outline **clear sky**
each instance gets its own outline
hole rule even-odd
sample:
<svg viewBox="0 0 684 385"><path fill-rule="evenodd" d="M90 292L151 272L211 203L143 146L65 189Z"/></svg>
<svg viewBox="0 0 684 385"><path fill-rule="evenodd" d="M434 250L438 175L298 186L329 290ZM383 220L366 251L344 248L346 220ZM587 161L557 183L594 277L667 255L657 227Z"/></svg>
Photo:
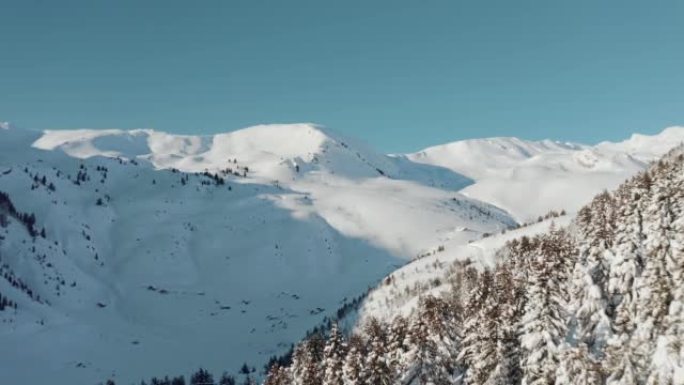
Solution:
<svg viewBox="0 0 684 385"><path fill-rule="evenodd" d="M518 136L531 139L549 138L587 142L622 138L635 131L652 134L669 125L684 124L684 1L430 1L278 0L220 1L132 0L102 1L0 0L0 119L30 128L126 128L149 127L177 133L216 133L262 123L314 122L359 138L386 152L405 152L448 141L485 136Z"/></svg>

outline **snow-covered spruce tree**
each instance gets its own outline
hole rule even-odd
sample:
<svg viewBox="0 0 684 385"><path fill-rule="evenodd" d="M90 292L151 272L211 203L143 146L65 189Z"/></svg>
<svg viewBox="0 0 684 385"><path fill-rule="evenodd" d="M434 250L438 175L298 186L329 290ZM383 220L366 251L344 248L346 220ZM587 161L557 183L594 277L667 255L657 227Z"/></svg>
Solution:
<svg viewBox="0 0 684 385"><path fill-rule="evenodd" d="M563 255L564 246L559 242L564 238L552 234L541 236L538 248L532 256L533 259L530 264L529 280L527 286L527 298L522 319L521 338L522 354L521 365L523 374L522 385L528 385L554 384L555 380L555 373L559 363L559 348L566 334L566 293L563 258L568 256Z"/></svg>
<svg viewBox="0 0 684 385"><path fill-rule="evenodd" d="M365 384L364 372L365 342L359 335L350 335L348 343L348 351L344 361L343 372L343 376L344 384L347 385Z"/></svg>
<svg viewBox="0 0 684 385"><path fill-rule="evenodd" d="M387 349L386 350L387 343L384 325L374 318L371 318L364 329L368 337L368 342L369 346L362 374L367 385L386 385L393 384L394 380L386 359Z"/></svg>
<svg viewBox="0 0 684 385"><path fill-rule="evenodd" d="M677 277L681 279L682 261L681 244L677 244L682 238L680 226L682 211L682 166L662 159L653 169L654 181L651 203L647 212L651 218L649 235L646 245L648 259L644 273L645 284L650 286L646 297L652 300L650 312L645 314L647 321L642 324L643 317L639 319L640 323L636 333L638 338L642 339L646 337L646 328L652 324L651 336L649 340L651 357L647 384L668 384L677 381L684 382L681 360L681 346L683 342L678 317L681 313L681 288L677 288Z"/></svg>
<svg viewBox="0 0 684 385"><path fill-rule="evenodd" d="M270 368L265 380L264 385L292 385L293 381L292 377L288 368L285 368L276 363Z"/></svg>
<svg viewBox="0 0 684 385"><path fill-rule="evenodd" d="M577 346L573 346L566 344L562 345L560 351L560 364L556 372L556 376L555 385L600 385L604 383L603 374L601 366L598 361L594 359L588 350L586 344L581 343Z"/></svg>
<svg viewBox="0 0 684 385"><path fill-rule="evenodd" d="M495 294L491 297L496 299L497 312L496 325L494 335L496 337L495 366L486 382L487 385L519 384L521 380L520 359L520 345L517 336L520 325L521 312L518 306L519 291L515 286L516 282L511 268L512 262L508 260L499 263L496 267L494 278Z"/></svg>
<svg viewBox="0 0 684 385"><path fill-rule="evenodd" d="M606 385L637 385L642 383L639 379L642 369L640 366L640 353L638 348L628 334L619 334L614 336L609 341L605 360L603 364L604 368L604 372L608 376L606 380Z"/></svg>
<svg viewBox="0 0 684 385"><path fill-rule="evenodd" d="M346 349L347 347L341 332L338 327L337 323L333 323L329 336L326 342L323 354L323 383L326 385L343 385L343 372L344 358L346 355Z"/></svg>
<svg viewBox="0 0 684 385"><path fill-rule="evenodd" d="M612 316L613 335L609 340L605 350L604 370L608 376L606 384L636 384L640 373L644 371L643 363L644 359L638 341L632 338L637 324L637 311L639 291L637 282L640 278L646 258L644 248L645 232L644 225L647 200L650 195L652 180L648 172L643 172L618 188L616 195L619 207L614 252L615 256L611 262L609 288L610 297L609 312Z"/></svg>
<svg viewBox="0 0 684 385"><path fill-rule="evenodd" d="M407 369L403 376L399 378L400 383L411 384L452 384L455 370L454 362L457 350L457 339L454 328L454 318L448 302L428 295L420 300L417 314L413 318L408 330L408 343L409 349L406 354Z"/></svg>
<svg viewBox="0 0 684 385"><path fill-rule="evenodd" d="M577 260L572 276L571 291L571 301L569 309L574 315L573 321L574 331L573 339L579 344L585 345L593 356L598 358L602 356L606 343L610 337L611 333L611 321L607 314L607 301L601 288L592 278L592 265Z"/></svg>
<svg viewBox="0 0 684 385"><path fill-rule="evenodd" d="M450 303L434 296L425 296L419 306L420 311L418 316L427 321L429 338L432 346L428 351L431 355L427 366L424 365L424 375L421 377L424 382L437 385L450 383L456 368L455 363L458 352L459 344L459 340L456 330L458 318L454 313Z"/></svg>
<svg viewBox="0 0 684 385"><path fill-rule="evenodd" d="M320 368L321 352L322 350L320 341L320 337L308 339L297 345L293 353L293 359L291 369L293 385L322 385L322 377Z"/></svg>
<svg viewBox="0 0 684 385"><path fill-rule="evenodd" d="M643 243L645 239L644 224L644 214L646 203L645 197L649 196L651 183L649 174L644 172L619 188L616 194L619 201L618 224L616 232L615 255L610 267L610 279L609 283L610 301L611 314L615 324L614 328L616 333L629 333L633 332L636 315L636 280L642 273L645 259Z"/></svg>
<svg viewBox="0 0 684 385"><path fill-rule="evenodd" d="M391 372L394 378L399 378L406 372L408 363L407 360L407 354L409 350L408 321L400 315L397 315L390 324L387 340L388 345L387 362Z"/></svg>
<svg viewBox="0 0 684 385"><path fill-rule="evenodd" d="M672 299L665 321L665 331L657 343L654 361L658 366L652 370L650 381L658 380L662 383L673 382L677 377L681 383L684 379L684 284L684 224L684 147L679 147L671 156L670 169L667 175L679 176L670 178L668 183L671 207L671 211L674 217L669 234L671 257L668 261L668 268L675 284L673 288Z"/></svg>
<svg viewBox="0 0 684 385"><path fill-rule="evenodd" d="M645 241L645 260L642 275L636 281L638 294L637 298L636 329L632 336L633 342L638 353L637 363L640 374L640 380L647 379L654 366L653 357L658 339L665 331L665 318L672 300L673 284L668 267L668 261L671 257L671 248L668 236L673 220L671 210L671 202L661 183L665 183L663 176L657 174L660 164L654 171L654 186L646 212L647 237Z"/></svg>
<svg viewBox="0 0 684 385"><path fill-rule="evenodd" d="M607 192L602 192L591 203L580 210L576 221L579 235L578 256L575 260L570 288L571 298L569 311L574 315L572 322L573 338L588 347L590 354L596 357L602 356L605 345L611 334L608 300L609 275L609 267L613 257L610 249L614 243L616 223L616 206L614 198Z"/></svg>
<svg viewBox="0 0 684 385"><path fill-rule="evenodd" d="M533 259L531 256L539 246L539 237L531 238L527 236L523 236L519 239L515 239L507 243L500 252L500 260L507 260L510 265L516 290L516 297L517 310L521 315L526 305L527 296L526 289L529 278L529 273L531 270L531 263Z"/></svg>
<svg viewBox="0 0 684 385"><path fill-rule="evenodd" d="M409 348L404 359L406 368L399 378L400 382L406 384L418 383L420 380L419 376L422 374L425 361L429 359L430 354L428 353L430 341L427 323L422 318L413 316L408 331L407 339Z"/></svg>
<svg viewBox="0 0 684 385"><path fill-rule="evenodd" d="M617 210L616 200L613 195L606 191L598 195L586 206L579 211L575 222L579 240L578 249L579 255L578 259L582 266L575 278L588 283L592 287L591 291L599 291L595 293L585 293L586 298L590 300L598 293L602 299L594 302L606 302L608 295L609 267L613 258L611 250L614 243L617 224ZM579 326L583 329L579 336L591 346L601 337L593 334L608 309L603 303L600 311L595 311L588 309L584 309L584 313Z"/></svg>
<svg viewBox="0 0 684 385"><path fill-rule="evenodd" d="M466 303L463 330L464 334L457 360L463 369L462 377L465 384L484 384L496 365L495 357L496 343L495 338L496 329L495 324L498 318L493 291L494 282L492 273L488 270L481 272L477 287L469 297Z"/></svg>

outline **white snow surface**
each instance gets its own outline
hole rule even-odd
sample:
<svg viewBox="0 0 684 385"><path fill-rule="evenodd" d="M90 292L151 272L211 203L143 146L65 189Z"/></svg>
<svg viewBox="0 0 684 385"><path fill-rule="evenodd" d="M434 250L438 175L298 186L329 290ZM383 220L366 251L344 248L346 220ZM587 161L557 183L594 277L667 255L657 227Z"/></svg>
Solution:
<svg viewBox="0 0 684 385"><path fill-rule="evenodd" d="M498 237L467 243L553 209L574 210L602 189L613 187L684 137L683 128L671 128L654 137L636 136L622 143L602 143L596 146L503 138L457 142L408 155L383 155L356 141L312 124L264 125L212 136L175 135L153 130L24 130L3 123L0 133L0 190L8 193L19 211L35 213L37 228L46 228L46 237L31 238L16 219L0 230L0 264L22 279L43 301L34 301L0 277L0 292L18 302L18 311L0 312L0 383L40 383L58 380L62 383L96 383L111 378L125 384L155 375L186 375L201 365L215 373L236 371L244 361L259 368L271 354L279 354L337 308L413 258L445 246L447 251L433 255L446 261L471 256L486 265ZM198 174L206 170L225 179L224 185L214 185L212 178ZM74 184L79 172L86 172L89 180ZM371 298L365 308L383 307ZM434 263L427 257L414 263Z"/></svg>
<svg viewBox="0 0 684 385"><path fill-rule="evenodd" d="M455 262L469 260L478 268L491 268L496 264L495 254L506 242L525 236L532 236L546 232L553 224L556 228L567 226L571 220L571 216L565 215L560 217L549 219L503 233L497 233L485 238L465 243L446 238L442 243L424 256L405 265L391 273L392 284L381 283L369 293L358 313L356 321L357 327L363 327L370 317L389 322L398 315L408 317L417 307L420 297L428 294L438 296L442 293L448 292L451 288L448 281L449 271L449 266Z"/></svg>
<svg viewBox="0 0 684 385"><path fill-rule="evenodd" d="M408 159L421 163L445 167L473 179L474 183L460 190L466 195L495 205L507 211L520 222L527 222L551 210L566 210L572 213L602 190L613 188L679 143L684 142L684 127L670 127L656 135L651 136L636 134L621 143L603 142L594 146L545 140L541 141L527 141L516 138L496 138L467 140L436 146L408 155Z"/></svg>
<svg viewBox="0 0 684 385"><path fill-rule="evenodd" d="M0 191L8 193L18 211L35 214L38 229L46 228L46 237L32 238L16 219L0 230L0 263L40 296L41 302L33 300L0 277L0 292L18 302L18 311L0 312L0 383L42 383L57 380L61 383L96 383L113 377L118 383L130 383L154 376L187 374L201 366L215 373L237 371L244 361L260 369L270 355L283 353L311 328L396 268L439 241L445 234L461 243L516 224L504 211L456 192L471 181L447 169L408 162L372 152L366 147L338 137L312 125L262 126L214 137L175 136L150 130L88 130L39 132L13 128L0 132ZM206 170L221 175L226 184L215 185L213 178L193 172ZM87 174L86 180L76 183L78 173Z"/></svg>

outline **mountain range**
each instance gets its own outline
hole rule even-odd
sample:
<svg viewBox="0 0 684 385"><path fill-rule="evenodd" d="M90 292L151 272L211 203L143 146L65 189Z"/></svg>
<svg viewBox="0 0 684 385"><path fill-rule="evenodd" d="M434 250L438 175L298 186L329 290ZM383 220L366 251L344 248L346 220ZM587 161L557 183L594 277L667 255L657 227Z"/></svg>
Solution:
<svg viewBox="0 0 684 385"><path fill-rule="evenodd" d="M468 140L436 146L411 154L382 154L357 141L312 124L264 125L212 136L175 135L153 130L31 130L0 124L0 296L6 303L0 313L0 383L95 383L110 378L126 385L154 374L181 374L202 366L216 372L236 372L243 363L260 368L273 355L283 354L311 328L332 317L401 266L414 268L429 255L451 260L469 256L483 266L495 265L491 250L504 239L490 235L546 227L543 217L553 210L558 222L573 214L603 189L613 189L684 139L684 127L672 127L655 136L634 135L623 142L592 145L507 138ZM350 323L374 313L374 292L360 305L360 314L351 316ZM410 313L412 298L394 303Z"/></svg>

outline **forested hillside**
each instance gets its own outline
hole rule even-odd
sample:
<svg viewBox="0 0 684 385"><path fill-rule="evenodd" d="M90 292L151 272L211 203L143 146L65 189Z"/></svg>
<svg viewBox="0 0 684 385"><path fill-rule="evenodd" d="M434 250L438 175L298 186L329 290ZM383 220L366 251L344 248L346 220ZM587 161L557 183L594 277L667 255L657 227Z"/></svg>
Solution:
<svg viewBox="0 0 684 385"><path fill-rule="evenodd" d="M568 228L554 227L545 234L511 240L497 252L497 263L493 269L483 269L465 261L459 261L448 267L451 291L438 297L427 295L420 298L419 305L409 317L396 316L390 323L371 318L357 334L345 338L335 326L328 335L317 335L296 346L291 365L271 367L266 384L565 384L684 384L684 179L684 148L680 145L646 170L627 181L614 191L601 193L580 211Z"/></svg>

